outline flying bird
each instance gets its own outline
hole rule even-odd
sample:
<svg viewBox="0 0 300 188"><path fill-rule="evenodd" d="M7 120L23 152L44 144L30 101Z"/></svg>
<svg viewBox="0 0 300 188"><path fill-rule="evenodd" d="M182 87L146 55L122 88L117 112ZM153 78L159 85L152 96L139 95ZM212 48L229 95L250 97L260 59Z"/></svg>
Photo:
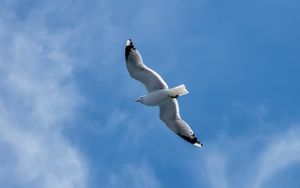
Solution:
<svg viewBox="0 0 300 188"><path fill-rule="evenodd" d="M192 144L198 147L202 147L203 145L196 137L193 131L190 127L185 121L181 119L179 112L179 108L177 98L180 96L188 94L188 92L183 84L173 88L168 88L168 86L159 74L145 65L140 54L136 48L135 48L131 39L128 39L126 43L125 52L126 65L129 73L131 77L139 81L144 84L148 92L147 95L141 96L135 101L148 106L159 106L160 110L160 119L174 132L182 138Z"/></svg>

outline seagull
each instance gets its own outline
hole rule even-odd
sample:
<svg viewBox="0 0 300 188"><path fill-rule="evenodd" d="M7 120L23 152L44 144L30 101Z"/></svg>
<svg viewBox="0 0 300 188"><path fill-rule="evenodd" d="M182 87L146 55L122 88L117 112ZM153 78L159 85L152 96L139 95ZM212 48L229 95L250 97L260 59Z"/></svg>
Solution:
<svg viewBox="0 0 300 188"><path fill-rule="evenodd" d="M134 100L147 106L159 106L160 110L160 119L174 132L182 138L188 142L198 147L202 147L203 145L196 137L193 131L190 127L185 121L181 119L179 112L179 108L177 98L180 96L188 94L188 92L183 84L173 88L169 89L166 83L158 73L148 67L144 64L141 56L137 49L135 48L131 39L128 39L126 43L125 50L125 55L126 65L129 73L131 77L139 81L144 84L148 92L147 95L140 96L138 99Z"/></svg>

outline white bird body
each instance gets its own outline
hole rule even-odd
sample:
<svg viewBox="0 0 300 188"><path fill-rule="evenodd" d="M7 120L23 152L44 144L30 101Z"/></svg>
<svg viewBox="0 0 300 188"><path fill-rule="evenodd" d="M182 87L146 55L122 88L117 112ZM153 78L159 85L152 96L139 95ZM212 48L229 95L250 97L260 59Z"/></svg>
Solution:
<svg viewBox="0 0 300 188"><path fill-rule="evenodd" d="M125 56L127 68L129 73L131 77L143 83L148 90L148 94L143 96L139 97L136 101L148 106L159 106L160 110L160 119L174 132L185 140L193 144L198 147L202 147L203 146L197 138L190 127L185 121L181 119L179 112L177 97L188 94L188 92L183 84L173 88L169 89L168 86L158 73L144 65L142 58L138 51L135 48L130 38L126 43L125 52Z"/></svg>
<svg viewBox="0 0 300 188"><path fill-rule="evenodd" d="M158 106L164 103L173 98L176 98L183 95L188 94L188 92L183 84L174 88L168 89L161 89L150 92L146 95L139 97L140 98L136 100L136 102L140 102L145 105L150 106Z"/></svg>
<svg viewBox="0 0 300 188"><path fill-rule="evenodd" d="M159 90L153 91L149 93L146 95L139 97L136 101L148 106L158 106L162 104L168 100L170 99L168 89L161 89Z"/></svg>

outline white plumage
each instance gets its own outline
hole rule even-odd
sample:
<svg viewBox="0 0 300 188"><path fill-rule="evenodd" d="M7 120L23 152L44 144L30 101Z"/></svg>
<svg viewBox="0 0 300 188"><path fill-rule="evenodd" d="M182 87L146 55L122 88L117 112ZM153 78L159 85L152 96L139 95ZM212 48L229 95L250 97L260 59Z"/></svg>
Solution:
<svg viewBox="0 0 300 188"><path fill-rule="evenodd" d="M178 97L189 93L188 92L183 84L173 88L169 89L168 86L158 73L144 65L143 61L141 56L134 46L130 38L126 43L125 52L125 56L127 68L129 73L131 77L143 83L147 89L148 93L149 94L139 97L136 101L149 106L159 106L160 110L160 119L174 132L187 141L199 147L203 146L197 138L194 133L190 127L185 121L181 119L179 112L179 108L177 98Z"/></svg>

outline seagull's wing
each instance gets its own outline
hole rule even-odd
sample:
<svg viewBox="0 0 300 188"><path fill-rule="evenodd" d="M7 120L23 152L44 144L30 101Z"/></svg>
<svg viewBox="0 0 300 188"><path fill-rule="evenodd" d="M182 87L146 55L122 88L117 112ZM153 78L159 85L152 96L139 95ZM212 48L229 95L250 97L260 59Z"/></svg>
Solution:
<svg viewBox="0 0 300 188"><path fill-rule="evenodd" d="M137 50L135 48L131 40L129 39L126 44L125 51L125 56L127 68L129 73L131 77L143 83L149 92L160 89L164 89L168 88L167 84L165 82L158 73L157 73L143 64L143 61L141 56Z"/></svg>
<svg viewBox="0 0 300 188"><path fill-rule="evenodd" d="M166 102L159 106L160 108L160 118L170 129L181 137L185 140L195 145L196 146L201 147L203 146L197 138L194 133L190 127L185 121L181 119L179 112L179 109L177 99L173 99Z"/></svg>

